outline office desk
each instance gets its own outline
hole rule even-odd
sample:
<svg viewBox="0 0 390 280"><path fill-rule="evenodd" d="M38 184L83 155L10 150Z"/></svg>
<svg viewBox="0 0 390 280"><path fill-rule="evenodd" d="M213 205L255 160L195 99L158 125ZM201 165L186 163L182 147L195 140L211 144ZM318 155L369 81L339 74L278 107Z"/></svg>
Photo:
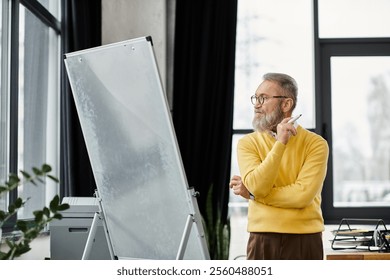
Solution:
<svg viewBox="0 0 390 280"><path fill-rule="evenodd" d="M332 252L327 254L326 256L326 260L390 260L390 253L372 252L358 252L360 251L354 252L349 251L347 252Z"/></svg>

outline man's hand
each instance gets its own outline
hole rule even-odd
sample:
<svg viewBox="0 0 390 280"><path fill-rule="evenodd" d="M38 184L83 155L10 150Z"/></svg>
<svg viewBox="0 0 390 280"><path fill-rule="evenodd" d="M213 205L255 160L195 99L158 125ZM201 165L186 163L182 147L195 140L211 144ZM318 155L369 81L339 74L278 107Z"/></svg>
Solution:
<svg viewBox="0 0 390 280"><path fill-rule="evenodd" d="M277 125L277 140L284 144L285 145L287 144L289 140L292 135L295 136L297 133L296 128L295 128L293 123L288 123L289 120L293 118L289 117L284 119L283 118L282 122Z"/></svg>
<svg viewBox="0 0 390 280"><path fill-rule="evenodd" d="M250 197L250 193L242 182L241 179L241 177L237 175L234 175L231 179L229 185L235 195L239 195L246 199L249 199Z"/></svg>

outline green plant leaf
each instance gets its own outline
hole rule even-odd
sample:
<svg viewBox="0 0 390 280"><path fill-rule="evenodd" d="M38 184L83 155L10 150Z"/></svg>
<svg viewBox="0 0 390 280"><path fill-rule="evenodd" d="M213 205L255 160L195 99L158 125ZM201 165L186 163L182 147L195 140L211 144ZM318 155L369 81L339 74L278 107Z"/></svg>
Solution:
<svg viewBox="0 0 390 280"><path fill-rule="evenodd" d="M60 200L58 195L56 195L51 201L49 206L51 211L53 212L57 212L57 210Z"/></svg>
<svg viewBox="0 0 390 280"><path fill-rule="evenodd" d="M21 256L21 255L26 253L32 249L30 248L29 244L24 244L20 246L19 246L17 250L17 253L14 255L17 257Z"/></svg>
<svg viewBox="0 0 390 280"><path fill-rule="evenodd" d="M17 228L23 232L26 232L28 228L28 226L27 222L22 220L18 220L16 223Z"/></svg>
<svg viewBox="0 0 390 280"><path fill-rule="evenodd" d="M4 221L5 217L6 217L6 213L4 211L0 210L0 221Z"/></svg>
<svg viewBox="0 0 390 280"><path fill-rule="evenodd" d="M31 229L30 230L28 235L30 239L34 239L38 236L40 232L40 228L39 227L35 227Z"/></svg>
<svg viewBox="0 0 390 280"><path fill-rule="evenodd" d="M35 175L40 176L44 175L43 174L43 172L39 169L35 167L32 168L32 169Z"/></svg>
<svg viewBox="0 0 390 280"><path fill-rule="evenodd" d="M14 204L16 208L21 208L23 206L23 202L22 198L18 197L15 201Z"/></svg>
<svg viewBox="0 0 390 280"><path fill-rule="evenodd" d="M65 203L63 204L62 204L57 207L57 211L62 211L66 210L70 208L70 205L66 203Z"/></svg>
<svg viewBox="0 0 390 280"><path fill-rule="evenodd" d="M34 211L33 213L35 217L35 222L38 223L42 221L43 219L43 211L41 210L37 210L39 211Z"/></svg>
<svg viewBox="0 0 390 280"><path fill-rule="evenodd" d="M13 174L10 174L9 177L8 182L6 184L10 187L17 186L19 184L20 180L20 179L17 175Z"/></svg>
<svg viewBox="0 0 390 280"><path fill-rule="evenodd" d="M16 208L14 208L16 207L12 204L8 206L8 211L10 214L14 213Z"/></svg>
<svg viewBox="0 0 390 280"><path fill-rule="evenodd" d="M50 210L46 207L43 208L43 213L46 217L50 217Z"/></svg>
<svg viewBox="0 0 390 280"><path fill-rule="evenodd" d="M54 214L53 218L56 219L61 220L62 219L62 215L59 213L55 213L57 214Z"/></svg>
<svg viewBox="0 0 390 280"><path fill-rule="evenodd" d="M5 240L5 241L8 247L13 248L15 246L13 242L12 242L8 239Z"/></svg>
<svg viewBox="0 0 390 280"><path fill-rule="evenodd" d="M32 176L28 173L22 170L20 170L20 172L26 179L30 179L31 177Z"/></svg>
<svg viewBox="0 0 390 280"><path fill-rule="evenodd" d="M0 251L0 260L6 260L6 258L7 254Z"/></svg>
<svg viewBox="0 0 390 280"><path fill-rule="evenodd" d="M47 164L43 164L41 168L42 172L47 173L51 172L52 170L51 166Z"/></svg>
<svg viewBox="0 0 390 280"><path fill-rule="evenodd" d="M53 176L48 174L47 177L54 181L55 182L59 183L59 179Z"/></svg>

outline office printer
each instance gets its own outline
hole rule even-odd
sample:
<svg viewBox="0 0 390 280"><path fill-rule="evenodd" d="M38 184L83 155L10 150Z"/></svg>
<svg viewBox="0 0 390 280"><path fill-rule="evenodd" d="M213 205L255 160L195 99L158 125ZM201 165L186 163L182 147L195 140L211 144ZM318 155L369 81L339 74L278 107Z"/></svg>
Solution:
<svg viewBox="0 0 390 280"><path fill-rule="evenodd" d="M64 197L61 203L68 203L71 207L65 211L61 212L63 217L61 220L56 220L50 223L50 258L53 260L81 260L83 255L90 229L95 213L99 211L99 203L96 197ZM106 260L111 259L104 230L104 228L101 218L97 222L97 227L90 254L89 259L96 260Z"/></svg>

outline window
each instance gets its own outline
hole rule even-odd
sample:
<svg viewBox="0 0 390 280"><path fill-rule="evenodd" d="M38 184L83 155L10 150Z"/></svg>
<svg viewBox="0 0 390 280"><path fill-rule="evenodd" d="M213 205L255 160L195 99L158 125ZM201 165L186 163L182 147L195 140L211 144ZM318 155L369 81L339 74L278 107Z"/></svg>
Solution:
<svg viewBox="0 0 390 280"><path fill-rule="evenodd" d="M30 171L33 166L40 166L44 163L50 164L54 170L53 174L59 177L59 101L60 85L59 81L60 73L60 25L58 19L60 15L60 0L22 1L2 1L3 9L2 16L10 19L6 21L3 17L2 24L9 24L10 36L1 40L2 57L1 64L2 75L1 86L1 134L0 160L2 176L4 177L10 172L16 173L20 170ZM57 185L48 181L45 186L24 185L18 191L18 196L25 198L30 198L23 210L18 212L18 219L32 219L32 211L41 208L49 202L58 191ZM6 209L7 198L2 197L0 201L2 209ZM3 73L4 68L9 75ZM10 200L14 199L11 195Z"/></svg>
<svg viewBox="0 0 390 280"><path fill-rule="evenodd" d="M390 206L390 135L386 128L390 122L390 117L387 112L390 99L390 57L376 56L333 56L331 60L331 77L332 85L331 89L333 161L333 173L334 207L353 206L363 207L372 206ZM346 104L351 104L351 108L346 115Z"/></svg>
<svg viewBox="0 0 390 280"><path fill-rule="evenodd" d="M249 98L255 91L264 72L284 72L296 78L299 87L297 113L304 114L299 122L304 127L314 131L327 139L330 149L328 172L324 185L322 202L324 217L327 223L338 223L343 217L356 218L382 218L390 221L390 151L387 120L387 104L390 97L390 20L386 12L390 10L390 2L386 0L347 0L343 1L331 0L266 1L246 0L238 2L234 119L231 174L239 174L236 156L236 148L238 140L243 135L252 131L251 123L253 111ZM231 193L229 208L233 223L236 213L246 216L246 202Z"/></svg>
<svg viewBox="0 0 390 280"><path fill-rule="evenodd" d="M388 17L389 1L387 0L345 0L341 1L337 0L318 0L319 26L319 38L367 38L390 37L390 31L388 27L390 24L390 18Z"/></svg>
<svg viewBox="0 0 390 280"><path fill-rule="evenodd" d="M237 32L235 86L234 121L233 125L235 130L252 128L253 107L250 100L261 80L263 74L267 72L281 72L289 74L296 79L299 87L299 101L295 112L303 113L300 123L306 127L312 128L315 122L314 111L314 52L312 8L311 0L297 0L293 1L283 0L272 1L262 0L245 0L238 2Z"/></svg>
<svg viewBox="0 0 390 280"><path fill-rule="evenodd" d="M235 158L237 141L242 135L252 130L253 106L250 101L250 96L253 95L262 79L262 75L268 72L282 72L290 74L297 80L299 88L299 101L295 111L303 114L300 124L313 129L315 121L314 106L314 72L313 68L314 62L312 12L311 0L300 0L296 1L280 0L271 2L266 0L247 0L238 2L238 12L236 58L235 86L233 150L232 155L232 174L238 174L238 169ZM287 20L290 24L286 25Z"/></svg>
<svg viewBox="0 0 390 280"><path fill-rule="evenodd" d="M388 144L387 125L387 110L386 105L390 97L390 38L389 19L385 14L390 8L390 2L381 0L371 1L367 0L355 1L338 1L318 0L319 28L319 58L317 71L321 74L317 81L319 90L317 94L318 100L318 107L322 106L319 123L323 128L322 134L327 138L330 148L330 153L327 178L325 182L323 193L323 209L325 220L329 222L338 221L342 218L378 218L390 220L390 175L389 162L390 152ZM338 18L338 13L344 14L344 19L339 21L336 28L332 22ZM329 17L330 10L335 17Z"/></svg>
<svg viewBox="0 0 390 280"><path fill-rule="evenodd" d="M299 87L298 103L295 112L303 115L299 123L308 128L314 128L316 120L315 116L314 69L313 9L311 0L279 0L275 1L259 0L239 0L238 5L236 51L234 119L233 127L232 158L231 175L239 174L236 155L237 142L243 135L252 131L253 106L250 101L250 96L253 95L262 79L263 74L270 72L281 72L289 74L296 79ZM245 230L247 207L247 201L231 193L229 206L230 216L232 223L232 246L236 243L235 238L235 230L239 227L243 227L240 233ZM231 247L231 253L233 257L243 252L235 252L235 248ZM238 244L242 244L242 237L239 237Z"/></svg>
<svg viewBox="0 0 390 280"><path fill-rule="evenodd" d="M55 168L54 171L57 175L56 168L58 164L58 144L59 124L59 80L59 54L60 50L59 35L51 28L45 24L27 9L21 6L19 17L20 21L19 26L19 86L18 95L19 99L18 134L18 169L29 170L34 166L39 166L43 163L48 163ZM31 197L28 204L19 212L20 218L32 218L32 211L37 209L37 205L46 205L56 193L55 184L50 181L46 183L55 185L51 186L46 185L46 191L37 191L42 189L27 185L20 188L20 195L25 198Z"/></svg>

